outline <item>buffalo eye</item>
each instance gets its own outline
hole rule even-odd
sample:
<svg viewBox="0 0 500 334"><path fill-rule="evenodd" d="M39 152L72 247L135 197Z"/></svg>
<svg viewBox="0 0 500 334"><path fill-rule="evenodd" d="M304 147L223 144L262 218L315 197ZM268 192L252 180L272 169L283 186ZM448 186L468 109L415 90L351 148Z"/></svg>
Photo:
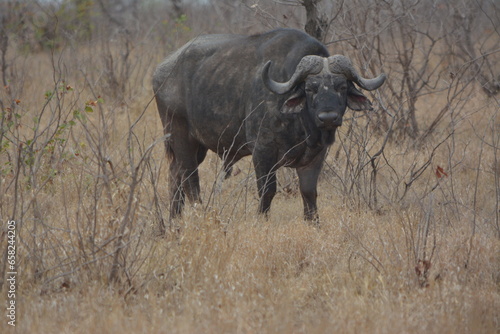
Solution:
<svg viewBox="0 0 500 334"><path fill-rule="evenodd" d="M346 81L342 82L340 82L335 84L334 89L338 92L342 93L346 93L348 89L348 85Z"/></svg>
<svg viewBox="0 0 500 334"><path fill-rule="evenodd" d="M311 84L306 85L305 89L306 93L312 94L316 94L318 90L318 83L314 82L310 83Z"/></svg>

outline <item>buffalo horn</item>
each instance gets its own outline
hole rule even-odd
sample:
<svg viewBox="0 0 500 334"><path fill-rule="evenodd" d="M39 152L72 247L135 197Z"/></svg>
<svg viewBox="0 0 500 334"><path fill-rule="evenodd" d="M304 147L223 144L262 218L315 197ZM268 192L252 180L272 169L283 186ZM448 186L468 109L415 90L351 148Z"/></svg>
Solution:
<svg viewBox="0 0 500 334"><path fill-rule="evenodd" d="M370 91L374 90L378 88L383 84L386 79L386 75L382 74L375 78L371 79L367 79L360 76L354 68L350 60L346 57L342 55L333 55L328 58L328 65L330 72L337 74L343 74L349 80L357 84L361 88Z"/></svg>
<svg viewBox="0 0 500 334"><path fill-rule="evenodd" d="M268 61L265 65L263 69L262 76L264 82L267 88L271 91L276 94L284 94L288 92L298 83L304 80L308 75L312 74L316 74L322 71L324 64L324 58L319 56L310 55L303 57L297 66L294 73L290 79L286 82L281 83L275 81L269 77L269 69L271 65L271 61Z"/></svg>

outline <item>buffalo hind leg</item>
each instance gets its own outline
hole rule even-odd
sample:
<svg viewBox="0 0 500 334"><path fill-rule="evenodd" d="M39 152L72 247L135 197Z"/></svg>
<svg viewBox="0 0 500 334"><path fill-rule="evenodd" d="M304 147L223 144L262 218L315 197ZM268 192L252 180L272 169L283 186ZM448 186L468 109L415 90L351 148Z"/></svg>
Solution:
<svg viewBox="0 0 500 334"><path fill-rule="evenodd" d="M193 155L194 159L188 159L187 153L185 150L182 155L183 161L177 161L176 157L171 161L170 168L170 191L171 209L170 214L171 218L175 218L181 214L186 198L192 203L201 203L200 190L200 184L198 170L198 166L203 160L206 154L206 149L200 146L198 152Z"/></svg>
<svg viewBox="0 0 500 334"><path fill-rule="evenodd" d="M181 214L185 201L185 193L183 189L183 178L181 174L180 168L175 161L171 161L170 166L169 180L170 204L170 217L171 219L175 218Z"/></svg>
<svg viewBox="0 0 500 334"><path fill-rule="evenodd" d="M167 144L167 153L170 157L170 171L169 175L170 193L170 220L181 215L185 202L186 197L191 203L201 202L198 169L199 164L203 161L207 153L207 149L190 136L187 130L187 125L184 120L177 118L167 124L170 131L171 135Z"/></svg>
<svg viewBox="0 0 500 334"><path fill-rule="evenodd" d="M197 145L197 149L195 155L196 159L194 163L190 163L186 168L183 168L183 173L182 178L184 191L185 189L186 196L191 203L201 203L200 190L200 182L199 178L198 167L203 161L207 153L207 149L201 145Z"/></svg>

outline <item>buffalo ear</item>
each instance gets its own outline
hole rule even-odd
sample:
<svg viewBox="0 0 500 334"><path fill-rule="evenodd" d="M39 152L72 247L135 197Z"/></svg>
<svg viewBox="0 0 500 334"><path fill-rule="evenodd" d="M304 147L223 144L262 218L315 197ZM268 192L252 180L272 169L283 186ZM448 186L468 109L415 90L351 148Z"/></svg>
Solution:
<svg viewBox="0 0 500 334"><path fill-rule="evenodd" d="M349 81L348 85L347 98L347 106L351 109L355 111L371 110L373 109L370 100L357 89L355 87L353 83Z"/></svg>
<svg viewBox="0 0 500 334"><path fill-rule="evenodd" d="M295 94L289 98L285 101L280 111L285 114L295 114L299 113L305 108L306 97L302 94L299 95Z"/></svg>

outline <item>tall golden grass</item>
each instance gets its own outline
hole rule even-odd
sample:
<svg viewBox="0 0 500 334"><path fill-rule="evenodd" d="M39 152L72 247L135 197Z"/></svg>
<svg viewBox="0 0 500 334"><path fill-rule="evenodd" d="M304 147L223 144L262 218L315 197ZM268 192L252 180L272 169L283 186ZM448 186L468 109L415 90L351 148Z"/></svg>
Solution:
<svg viewBox="0 0 500 334"><path fill-rule="evenodd" d="M0 213L2 224L1 252L6 248L5 223L10 219L17 221L17 319L15 333L460 333L499 333L500 325L499 147L499 97L485 97L478 85L470 84L458 102L450 99L450 90L435 90L418 101L418 122L427 127L447 103L452 106L435 132L417 144L413 140L392 138L385 142L385 134L377 132L373 113L363 116L350 112L329 154L319 184L320 229L302 222L302 205L293 170L279 171L279 189L268 219L256 215L258 200L250 158L236 163L234 176L221 182L221 161L212 153L200 167L203 204L187 206L182 219L168 225L168 163L165 158L160 122L149 80L155 66L170 49L151 53L151 41L139 40L128 56L128 70L122 73L116 64L104 70L106 61L124 59L120 42L68 45L55 51L17 55L10 49L10 59L17 59L12 80L1 91L4 124L0 161ZM118 91L109 78L112 69L116 78L128 80ZM180 44L196 32L183 32L175 43ZM14 331L2 316L0 328ZM383 96L373 95L380 113ZM161 222L167 225L166 235L158 233ZM6 300L6 285L4 280L0 300ZM370 160L383 146L383 151L371 165Z"/></svg>

